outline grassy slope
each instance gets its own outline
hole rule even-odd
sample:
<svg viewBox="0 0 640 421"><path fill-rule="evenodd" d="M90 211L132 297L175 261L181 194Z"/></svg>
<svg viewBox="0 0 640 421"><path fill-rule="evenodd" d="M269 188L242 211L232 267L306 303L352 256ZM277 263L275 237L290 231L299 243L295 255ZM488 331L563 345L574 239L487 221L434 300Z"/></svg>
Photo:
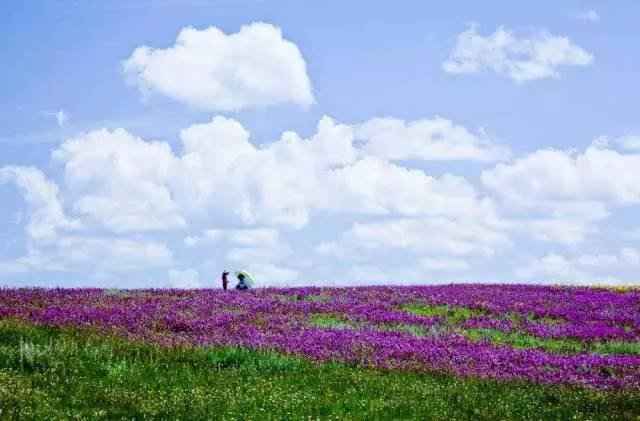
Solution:
<svg viewBox="0 0 640 421"><path fill-rule="evenodd" d="M169 419L310 419L425 419L633 419L640 414L639 395L598 393L574 388L549 387L520 383L501 384L491 381L457 379L449 376L405 373L388 373L336 364L313 364L303 360L276 354L238 349L166 349L99 336L85 331L42 328L0 320L0 418L39 419L81 418L100 419L162 418Z"/></svg>

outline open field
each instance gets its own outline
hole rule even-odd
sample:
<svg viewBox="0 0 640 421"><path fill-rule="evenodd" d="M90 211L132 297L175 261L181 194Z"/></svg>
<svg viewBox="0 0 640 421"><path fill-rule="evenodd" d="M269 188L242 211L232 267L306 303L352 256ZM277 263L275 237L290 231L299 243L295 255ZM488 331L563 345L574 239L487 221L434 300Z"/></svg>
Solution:
<svg viewBox="0 0 640 421"><path fill-rule="evenodd" d="M71 417L100 418L152 417L210 419L329 419L640 419L640 291L526 286L453 285L428 287L323 289L313 288L256 290L244 293L203 290L0 290L0 416L15 418Z"/></svg>

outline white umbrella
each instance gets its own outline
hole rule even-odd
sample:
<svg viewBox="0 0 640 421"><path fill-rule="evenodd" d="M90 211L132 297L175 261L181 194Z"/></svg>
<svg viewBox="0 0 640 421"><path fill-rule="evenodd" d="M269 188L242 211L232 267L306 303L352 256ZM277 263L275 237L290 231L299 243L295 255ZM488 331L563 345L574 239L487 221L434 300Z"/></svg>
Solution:
<svg viewBox="0 0 640 421"><path fill-rule="evenodd" d="M239 271L235 273L237 278L240 274L244 275L245 281L245 282L249 287L253 287L255 283L254 277L252 275L245 271Z"/></svg>

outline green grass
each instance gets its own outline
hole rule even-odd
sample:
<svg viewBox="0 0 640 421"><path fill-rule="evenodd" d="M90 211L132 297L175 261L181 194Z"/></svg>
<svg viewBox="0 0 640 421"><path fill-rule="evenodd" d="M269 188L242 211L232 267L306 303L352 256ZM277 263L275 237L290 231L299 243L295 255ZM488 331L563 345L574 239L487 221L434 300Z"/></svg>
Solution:
<svg viewBox="0 0 640 421"><path fill-rule="evenodd" d="M526 419L587 420L632 419L640 415L640 396L630 393L607 393L567 387L547 387L525 383L501 383L487 380L461 379L443 375L390 372L357 368L336 363L318 364L272 352L260 352L236 348L165 348L108 337L85 331L37 327L0 320L0 419L220 419L265 420L338 419L361 420L406 419L467 420Z"/></svg>
<svg viewBox="0 0 640 421"><path fill-rule="evenodd" d="M486 314L481 310L479 310L462 307L455 307L444 305L428 305L417 303L402 305L400 310L402 310L415 315L431 317L437 316L444 317L448 325L458 324L472 317Z"/></svg>
<svg viewBox="0 0 640 421"><path fill-rule="evenodd" d="M472 340L479 340L486 339L496 344L505 344L510 345L516 348L539 348L550 352L563 353L595 352L601 354L621 354L640 355L640 342L624 342L616 341L596 342L589 344L570 339L562 339L540 338L520 332L504 332L493 329L469 329L460 331Z"/></svg>
<svg viewBox="0 0 640 421"><path fill-rule="evenodd" d="M309 296L305 296L303 300L305 301L314 302L327 302L331 300L331 297L327 295L307 295Z"/></svg>
<svg viewBox="0 0 640 421"><path fill-rule="evenodd" d="M309 320L311 325L317 327L323 328L344 329L353 329L358 327L357 323L352 322L333 314L318 313L311 315Z"/></svg>
<svg viewBox="0 0 640 421"><path fill-rule="evenodd" d="M428 328L421 326L417 325L405 324L387 324L385 325L379 326L379 329L387 331L391 331L407 333L420 337L430 335L431 333Z"/></svg>
<svg viewBox="0 0 640 421"><path fill-rule="evenodd" d="M407 333L420 337L430 335L431 333L429 329L422 326L407 324L382 324L376 325L364 323L359 323L347 320L336 315L323 313L312 314L309 320L312 326L323 328L340 329L357 329L367 327L384 331L391 331Z"/></svg>

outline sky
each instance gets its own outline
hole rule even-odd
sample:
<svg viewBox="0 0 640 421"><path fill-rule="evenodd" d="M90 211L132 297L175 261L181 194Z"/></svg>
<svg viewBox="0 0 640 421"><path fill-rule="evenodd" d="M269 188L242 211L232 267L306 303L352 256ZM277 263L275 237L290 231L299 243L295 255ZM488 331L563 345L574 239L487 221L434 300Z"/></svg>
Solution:
<svg viewBox="0 0 640 421"><path fill-rule="evenodd" d="M638 2L543 1L526 4L503 2L309 2L254 0L155 0L95 2L75 0L37 0L0 3L0 286L151 288L219 287L222 270L252 272L259 286L410 284L481 282L636 285L640 271L640 160Z"/></svg>

